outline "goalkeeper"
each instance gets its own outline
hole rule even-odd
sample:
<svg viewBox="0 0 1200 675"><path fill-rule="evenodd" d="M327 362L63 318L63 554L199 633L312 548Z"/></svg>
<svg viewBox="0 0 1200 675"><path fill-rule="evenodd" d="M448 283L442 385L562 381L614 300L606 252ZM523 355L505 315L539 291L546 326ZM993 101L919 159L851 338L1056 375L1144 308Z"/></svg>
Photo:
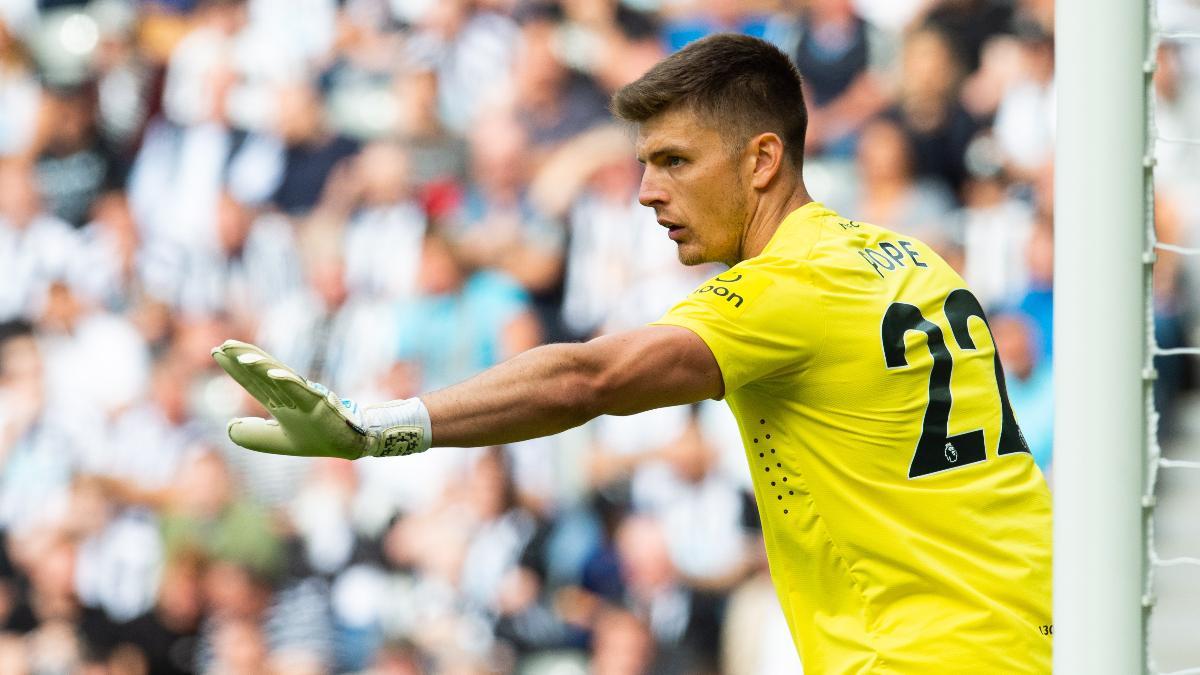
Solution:
<svg viewBox="0 0 1200 675"><path fill-rule="evenodd" d="M739 424L753 478L773 580L805 668L812 673L1049 673L1052 647L1050 497L1009 406L1000 365L983 311L958 274L919 240L838 215L811 199L801 178L806 117L799 76L784 53L753 37L721 35L698 41L663 61L614 96L613 111L637 127L637 158L646 166L638 199L654 210L685 264L720 261L732 267L704 283L653 325L580 343L535 348L460 384L416 398L360 408L302 377L252 345L230 340L213 352L220 365L268 409L276 419L233 419L228 433L238 445L268 453L346 457L406 455L439 446L497 445L557 433L603 414L621 415L712 398L726 398Z"/></svg>

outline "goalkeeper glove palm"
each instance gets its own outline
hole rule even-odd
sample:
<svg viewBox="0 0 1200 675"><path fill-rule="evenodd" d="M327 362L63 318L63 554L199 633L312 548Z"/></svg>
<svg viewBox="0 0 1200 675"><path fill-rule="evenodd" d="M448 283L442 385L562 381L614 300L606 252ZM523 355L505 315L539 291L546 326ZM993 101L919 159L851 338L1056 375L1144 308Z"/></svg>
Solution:
<svg viewBox="0 0 1200 675"><path fill-rule="evenodd" d="M299 456L325 456L355 459L364 456L394 456L422 452L430 447L431 433L428 413L420 399L414 398L361 408L350 399L342 399L322 385L308 380L254 345L234 340L228 340L211 352L219 365L270 412L274 419L250 417L232 419L227 427L230 439L239 446L265 453Z"/></svg>

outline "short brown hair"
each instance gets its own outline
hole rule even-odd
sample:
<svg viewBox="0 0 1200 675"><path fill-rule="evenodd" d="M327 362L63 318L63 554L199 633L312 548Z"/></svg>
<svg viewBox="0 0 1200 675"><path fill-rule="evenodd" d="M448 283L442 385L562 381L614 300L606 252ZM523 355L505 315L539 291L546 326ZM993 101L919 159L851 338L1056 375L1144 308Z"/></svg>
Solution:
<svg viewBox="0 0 1200 675"><path fill-rule="evenodd" d="M792 61L780 50L764 40L737 34L719 34L696 41L658 63L640 78L617 91L612 98L611 110L618 117L629 122L642 123L670 109L682 106L689 107L722 131L737 136L729 140L739 144L757 133L773 132L779 135L795 167L802 163L807 117L799 73Z"/></svg>

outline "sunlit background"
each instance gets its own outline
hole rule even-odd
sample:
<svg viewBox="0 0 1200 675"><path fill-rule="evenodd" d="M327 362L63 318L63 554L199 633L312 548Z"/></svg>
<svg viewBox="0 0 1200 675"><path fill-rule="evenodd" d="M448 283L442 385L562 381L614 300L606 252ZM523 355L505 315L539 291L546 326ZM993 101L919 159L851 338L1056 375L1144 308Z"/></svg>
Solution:
<svg viewBox="0 0 1200 675"><path fill-rule="evenodd" d="M479 1L460 0L0 0L0 674L277 673L771 674L800 671L770 583L750 483L733 419L720 402L597 421L556 437L490 449L440 449L412 458L351 462L270 457L236 449L224 438L225 419L262 411L214 366L208 350L230 336L255 342L308 376L363 402L405 397L452 383L532 346L633 327L654 319L716 268L684 269L651 212L635 202L640 175L629 136L607 113L607 96L672 51L713 32L737 31L769 39L794 57L805 78L810 117L805 174L813 196L847 215L923 238L958 268L988 309L1015 411L1039 464L1053 481L1052 350L1054 39L1052 0L645 0ZM1200 225L1200 144L1160 146L1157 230L1162 241L1195 246ZM1163 136L1200 139L1200 44L1171 44L1158 52L1157 121ZM1156 330L1164 347L1192 345L1199 281L1192 264L1164 252L1156 268ZM1196 438L1195 371L1182 358L1160 358L1156 392L1168 449ZM1165 509L1159 536L1165 543L1197 540L1195 517ZM1166 646L1200 619L1171 609L1168 578L1160 621ZM1200 26L1200 3L1160 0L1163 25Z"/></svg>

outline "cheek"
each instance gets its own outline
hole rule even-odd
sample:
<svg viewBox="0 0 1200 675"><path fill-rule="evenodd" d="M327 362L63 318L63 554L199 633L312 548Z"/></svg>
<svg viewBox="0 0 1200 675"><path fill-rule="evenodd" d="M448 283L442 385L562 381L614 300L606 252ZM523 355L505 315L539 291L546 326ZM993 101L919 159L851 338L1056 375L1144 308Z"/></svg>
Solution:
<svg viewBox="0 0 1200 675"><path fill-rule="evenodd" d="M696 176L681 187L681 193L692 217L705 222L720 221L733 209L736 196L728 174L716 174L713 170Z"/></svg>

